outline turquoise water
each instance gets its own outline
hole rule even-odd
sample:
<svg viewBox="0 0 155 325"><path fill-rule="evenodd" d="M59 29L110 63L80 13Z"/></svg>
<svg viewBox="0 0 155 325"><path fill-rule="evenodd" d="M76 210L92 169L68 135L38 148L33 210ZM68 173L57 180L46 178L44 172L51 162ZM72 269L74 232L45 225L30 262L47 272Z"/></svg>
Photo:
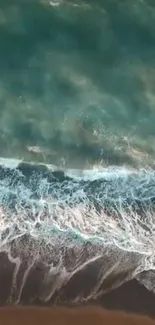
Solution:
<svg viewBox="0 0 155 325"><path fill-rule="evenodd" d="M155 273L155 229L154 225L155 207L155 94L155 0L51 0L1 0L0 5L0 253L6 252L9 260L16 265L13 273L10 300L17 303L22 299L23 289L33 266L38 267L39 273L44 274L39 270L49 267L48 274L45 269L43 284L36 286L37 272L32 290L37 290L33 297L48 302L56 292L60 293L63 283L68 289L71 284L74 299L70 298L73 303L84 300L95 299L101 294L111 290L132 278L136 278L150 290L154 291ZM86 288L90 281L90 290ZM77 286L74 279L80 282ZM21 283L17 285L20 277Z"/></svg>
<svg viewBox="0 0 155 325"><path fill-rule="evenodd" d="M87 168L98 165L105 166L114 165L132 167L154 167L155 147L155 85L155 3L150 0L123 0L67 1L1 0L0 11L0 38L1 42L0 61L0 143L1 157L17 158L30 161L37 161L78 168Z"/></svg>

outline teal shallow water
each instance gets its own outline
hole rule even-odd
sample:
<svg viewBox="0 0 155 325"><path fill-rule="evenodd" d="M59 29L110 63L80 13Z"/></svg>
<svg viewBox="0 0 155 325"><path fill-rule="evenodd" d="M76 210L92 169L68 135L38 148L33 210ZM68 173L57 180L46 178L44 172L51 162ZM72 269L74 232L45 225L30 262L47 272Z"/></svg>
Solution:
<svg viewBox="0 0 155 325"><path fill-rule="evenodd" d="M5 252L9 261L15 265L9 291L9 301L16 303L24 300L24 287L30 275L32 285L33 299L47 303L57 294L55 300L66 301L66 294L70 291L70 302L75 303L97 297L129 280L135 278L146 287L154 292L155 267L154 240L155 230L154 223L155 201L154 191L155 181L154 165L155 151L155 111L154 107L155 79L155 5L153 1L145 0L64 1L28 0L1 0L0 11L0 155L0 211L0 259ZM4 283L4 290L8 281L3 281L0 273L0 283ZM35 164L26 163L21 161L35 161ZM31 277L31 270L34 274L34 283ZM36 165L41 161L45 165Z"/></svg>
<svg viewBox="0 0 155 325"><path fill-rule="evenodd" d="M26 160L41 161L58 165L80 168L85 168L94 165L125 165L133 167L154 167L155 147L155 99L154 95L155 73L155 6L153 1L119 1L115 0L95 1L46 1L2 0L0 8L0 38L1 42L0 61L0 140L1 156Z"/></svg>

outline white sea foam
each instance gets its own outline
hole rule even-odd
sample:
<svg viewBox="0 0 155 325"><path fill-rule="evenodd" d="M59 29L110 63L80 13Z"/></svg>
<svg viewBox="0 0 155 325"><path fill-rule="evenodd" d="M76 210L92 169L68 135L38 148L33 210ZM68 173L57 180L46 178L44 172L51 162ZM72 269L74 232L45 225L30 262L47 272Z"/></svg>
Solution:
<svg viewBox="0 0 155 325"><path fill-rule="evenodd" d="M151 170L129 170L124 168L113 168L85 170L63 170L54 166L27 164L17 160L6 160L2 158L0 163L0 251L6 251L10 260L16 265L14 273L10 296L13 301L19 302L27 278L36 261L40 260L50 267L44 283L43 290L40 294L40 299L47 301L79 272L84 271L87 266L93 264L98 265L97 269L96 282L86 295L74 295L74 303L97 296L106 291L106 279L116 272L118 276L110 286L114 288L131 278L138 276L141 272L155 269L155 258L154 254L155 242L155 228L154 224L155 206L154 200L155 186L155 172ZM24 271L19 287L17 284L24 257L26 259ZM123 269L126 275L125 279L120 279ZM24 238L25 235L31 239L27 242ZM18 252L13 256L11 251ZM69 256L74 252L72 258Z"/></svg>
<svg viewBox="0 0 155 325"><path fill-rule="evenodd" d="M57 232L64 232L69 231L78 237L93 240L97 239L107 244L113 244L123 249L147 254L151 254L154 250L155 243L154 208L153 202L155 185L155 174L153 170L148 171L144 170L138 171L128 170L124 168L117 168L95 169L82 171L74 170L63 170L63 179L53 173L61 170L54 166L47 166L46 176L42 174L42 170L37 169L36 173L29 176L22 175L22 167L18 170L19 160L5 159L1 158L0 163L3 167L3 176L0 181L1 228L0 232L2 235L9 224L10 231L10 240L15 234L16 225L18 229L18 235L29 232L33 236L53 236L53 229ZM11 175L6 168L12 170ZM32 168L36 165L31 164Z"/></svg>

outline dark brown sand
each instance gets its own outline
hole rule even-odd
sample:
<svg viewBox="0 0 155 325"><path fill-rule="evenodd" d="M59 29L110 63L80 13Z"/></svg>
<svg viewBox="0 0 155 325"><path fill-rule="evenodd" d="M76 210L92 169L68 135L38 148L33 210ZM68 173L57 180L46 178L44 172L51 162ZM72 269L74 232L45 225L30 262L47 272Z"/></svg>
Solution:
<svg viewBox="0 0 155 325"><path fill-rule="evenodd" d="M135 279L133 279L119 286L116 290L111 290L107 293L103 294L100 299L94 300L87 302L92 305L96 305L113 310L120 310L129 312L133 312L139 314L145 314L155 318L155 295L147 289ZM37 267L30 274L25 284L22 294L18 303L22 305L52 305L56 303L55 299L45 302L38 299L38 297L42 288L42 282L44 277L45 267L41 268ZM14 300L10 301L10 292L12 285L13 278L12 276L15 265L10 262L9 261L6 253L1 253L0 256L0 306L4 306L15 302ZM65 291L66 300L68 299L68 295L75 290L75 282L73 286L69 286L69 290ZM77 276L76 283L76 287L80 288L81 284L81 277L80 280ZM18 281L20 285L20 277L23 278L24 271L17 277L17 288L18 286ZM87 277L87 281L91 286L91 278ZM62 305L64 304L62 300ZM16 295L16 289L15 292Z"/></svg>
<svg viewBox="0 0 155 325"><path fill-rule="evenodd" d="M149 291L142 285L136 280L132 280L125 283L116 289L102 296L98 304L100 304L105 308L119 310L141 314L146 314L150 316L155 318L155 295L151 292Z"/></svg>
<svg viewBox="0 0 155 325"><path fill-rule="evenodd" d="M0 325L46 325L81 325L95 325L93 324L100 325L134 325L155 325L155 320L152 319L146 316L140 316L132 314L128 314L123 312L117 312L107 311L101 308L95 307L69 308L60 308L62 307L54 308L48 308L26 307L5 307L0 309Z"/></svg>

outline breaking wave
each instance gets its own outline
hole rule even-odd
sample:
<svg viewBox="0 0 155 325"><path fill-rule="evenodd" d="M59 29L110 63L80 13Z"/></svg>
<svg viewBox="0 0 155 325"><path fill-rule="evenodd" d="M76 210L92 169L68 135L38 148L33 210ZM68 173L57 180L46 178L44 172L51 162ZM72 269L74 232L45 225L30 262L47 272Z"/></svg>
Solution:
<svg viewBox="0 0 155 325"><path fill-rule="evenodd" d="M8 289L7 293L0 303L32 303L37 301L47 303L78 303L94 299L131 279L136 278L151 290L151 282L154 281L155 257L154 251L155 245L155 172L151 170L128 170L124 168L112 168L85 170L63 170L53 166L32 164L15 160L9 160L0 158L0 238L1 248L0 258L7 266L8 272L7 279L4 270L0 266L0 282L3 277L8 284Z"/></svg>

